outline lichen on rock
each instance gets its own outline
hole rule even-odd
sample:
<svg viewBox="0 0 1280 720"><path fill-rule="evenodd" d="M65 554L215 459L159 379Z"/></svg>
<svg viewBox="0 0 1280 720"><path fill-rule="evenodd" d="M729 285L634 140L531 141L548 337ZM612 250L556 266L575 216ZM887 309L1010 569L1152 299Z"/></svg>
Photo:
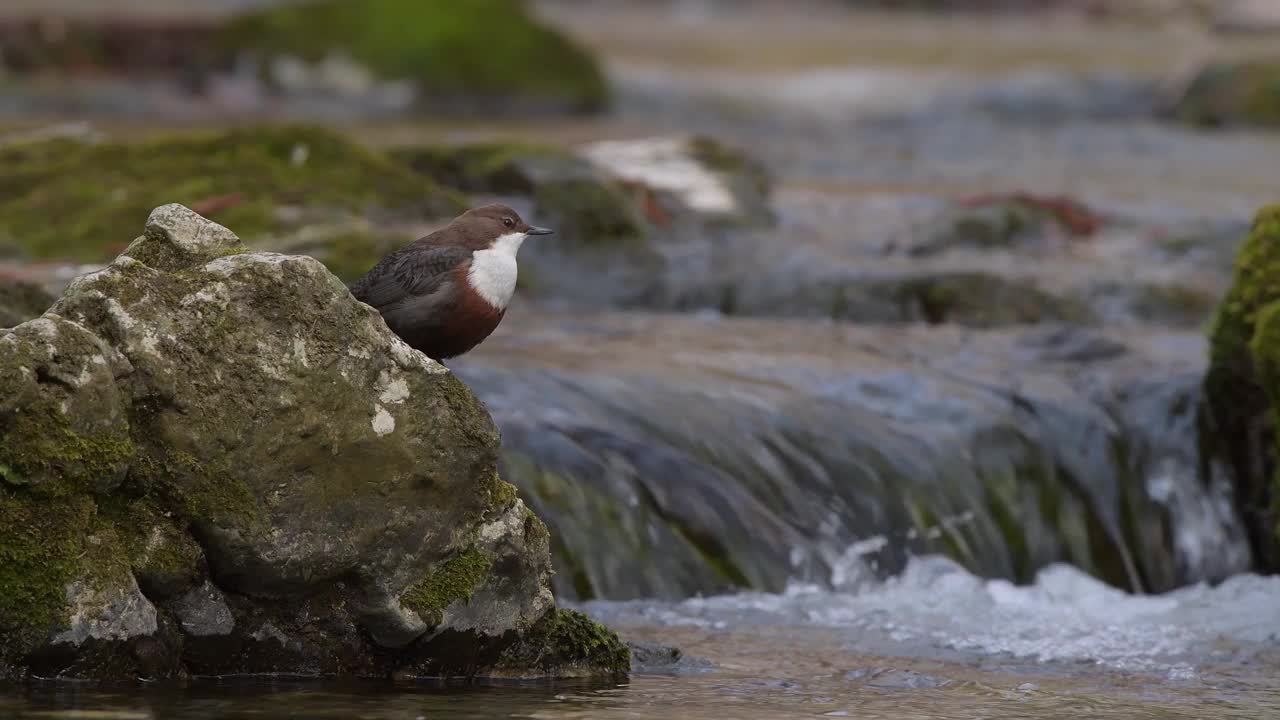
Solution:
<svg viewBox="0 0 1280 720"><path fill-rule="evenodd" d="M456 377L391 334L374 310L355 301L342 283L313 258L246 251L235 234L177 204L153 210L144 231L112 265L77 279L46 315L0 333L0 617L0 674L103 678L275 672L322 675L483 674L497 670L496 657L553 610L547 537L509 485L496 476L497 431L484 408ZM609 674L619 669L580 657L585 667Z"/></svg>

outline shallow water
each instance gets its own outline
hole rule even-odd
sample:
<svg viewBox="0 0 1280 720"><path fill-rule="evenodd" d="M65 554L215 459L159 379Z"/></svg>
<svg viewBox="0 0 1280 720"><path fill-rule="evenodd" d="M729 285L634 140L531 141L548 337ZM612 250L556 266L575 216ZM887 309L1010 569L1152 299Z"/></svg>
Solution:
<svg viewBox="0 0 1280 720"><path fill-rule="evenodd" d="M900 577L840 593L799 585L778 594L751 593L674 602L589 603L583 608L634 638L678 644L687 655L677 666L637 674L624 684L552 683L435 686L388 683L323 683L281 680L197 681L182 689L117 689L38 685L20 695L0 699L0 714L11 717L122 720L161 718L249 718L279 716L333 718L586 718L725 717L1000 718L1083 716L1095 718L1261 718L1280 714L1280 654L1275 645L1280 627L1280 579L1241 575L1217 587L1194 586L1161 596L1132 596L1108 587L1069 566L1047 567L1029 587L981 580L940 557L917 558Z"/></svg>

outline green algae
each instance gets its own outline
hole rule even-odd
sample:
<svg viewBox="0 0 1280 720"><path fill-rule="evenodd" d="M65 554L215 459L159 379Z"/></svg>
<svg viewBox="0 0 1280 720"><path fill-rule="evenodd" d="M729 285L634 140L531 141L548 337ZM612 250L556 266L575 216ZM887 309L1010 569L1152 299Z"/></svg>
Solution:
<svg viewBox="0 0 1280 720"><path fill-rule="evenodd" d="M334 212L358 215L396 213L409 219L455 213L460 204L456 196L392 160L328 130L309 127L262 127L164 136L145 141L89 145L60 139L0 149L0 244L14 245L31 257L103 261L123 249L118 243L121 230L133 227L156 206L175 201L197 209L207 205L209 217L233 229L252 246L307 221L309 215L331 218Z"/></svg>
<svg viewBox="0 0 1280 720"><path fill-rule="evenodd" d="M408 588L401 596L401 604L417 613L422 620L431 626L437 626L443 619L443 611L452 603L459 600L468 601L477 587L486 579L493 564L493 559L491 555L477 548L472 548L454 555L434 569L426 578Z"/></svg>
<svg viewBox="0 0 1280 720"><path fill-rule="evenodd" d="M517 0L367 0L358 4L338 0L321 0L249 12L223 28L217 42L225 51L252 51L265 56L288 54L312 63L340 51L386 80L411 80L434 110L453 105L509 108L513 103L583 111L598 110L608 101L604 75L591 56L560 33L536 21Z"/></svg>

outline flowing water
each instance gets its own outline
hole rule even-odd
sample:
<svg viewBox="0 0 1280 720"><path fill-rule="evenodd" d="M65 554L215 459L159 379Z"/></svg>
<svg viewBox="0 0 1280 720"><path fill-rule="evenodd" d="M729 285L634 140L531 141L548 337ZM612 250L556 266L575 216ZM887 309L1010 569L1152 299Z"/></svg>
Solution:
<svg viewBox="0 0 1280 720"><path fill-rule="evenodd" d="M993 718L997 717L1280 718L1280 580L1250 575L1251 555L1223 473L1199 455L1197 415L1209 308L1229 282L1231 257L1254 208L1276 198L1280 136L1248 132L1201 134L1153 120L1173 65L1213 51L1247 52L1252 39L1229 44L1186 27L1041 27L1034 22L849 15L817 2L796 14L761 2L751 14L711 2L670 3L546 3L541 9L604 54L621 99L615 114L599 121L457 127L379 126L368 133L382 141L513 137L576 141L701 131L750 148L774 173L776 228L662 246L670 269L642 297L608 309L520 303L485 346L450 364L485 400L504 433L503 471L554 530L557 594L638 640L683 648L681 661L650 663L623 685L559 683L469 686L309 683L284 679L205 681L165 689L39 686L0 700L0 716L75 718L254 717L738 717ZM898 251L953 197L1012 190L1072 194L1107 216L1105 231L1086 242L932 255ZM993 305L1018 303L1030 287L1087 310L1072 323L940 318L883 290L910 277L960 275L1012 289Z"/></svg>
<svg viewBox="0 0 1280 720"><path fill-rule="evenodd" d="M975 577L942 557L916 557L899 577L839 593L807 585L794 585L781 594L743 593L673 602L589 603L584 608L635 638L679 644L687 653L679 662L636 674L626 684L540 683L522 685L440 686L385 683L321 683L271 679L193 682L189 687L145 690L36 685L20 696L0 698L0 715L24 718L95 718L100 719L309 717L326 718L784 718L817 717L900 718L1259 718L1280 716L1280 687L1276 682L1280 579L1241 575L1213 588L1197 584L1163 596L1133 596L1106 586L1068 565L1049 566L1027 587Z"/></svg>

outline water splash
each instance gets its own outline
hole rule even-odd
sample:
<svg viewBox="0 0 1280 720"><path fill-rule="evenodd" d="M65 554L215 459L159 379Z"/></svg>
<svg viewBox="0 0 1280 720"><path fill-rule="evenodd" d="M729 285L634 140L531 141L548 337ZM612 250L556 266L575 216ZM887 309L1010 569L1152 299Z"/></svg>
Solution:
<svg viewBox="0 0 1280 720"><path fill-rule="evenodd" d="M1280 592L1280 578L1240 574L1215 587L1202 583L1159 595L1134 595L1109 586L1071 566L1056 563L1041 570L1031 585L1017 586L1005 580L979 578L941 555L912 558L901 576L864 584L852 592L835 592L812 584L792 583L783 593L747 593L690 599L676 603L637 601L620 603L594 602L584 605L592 614L618 624L690 625L720 630L749 625L830 627L860 652L956 659L995 656L1037 664L1063 665L1084 664L1157 675L1176 680L1194 679L1204 662L1245 662L1268 647L1280 631L1280 607L1274 600Z"/></svg>

